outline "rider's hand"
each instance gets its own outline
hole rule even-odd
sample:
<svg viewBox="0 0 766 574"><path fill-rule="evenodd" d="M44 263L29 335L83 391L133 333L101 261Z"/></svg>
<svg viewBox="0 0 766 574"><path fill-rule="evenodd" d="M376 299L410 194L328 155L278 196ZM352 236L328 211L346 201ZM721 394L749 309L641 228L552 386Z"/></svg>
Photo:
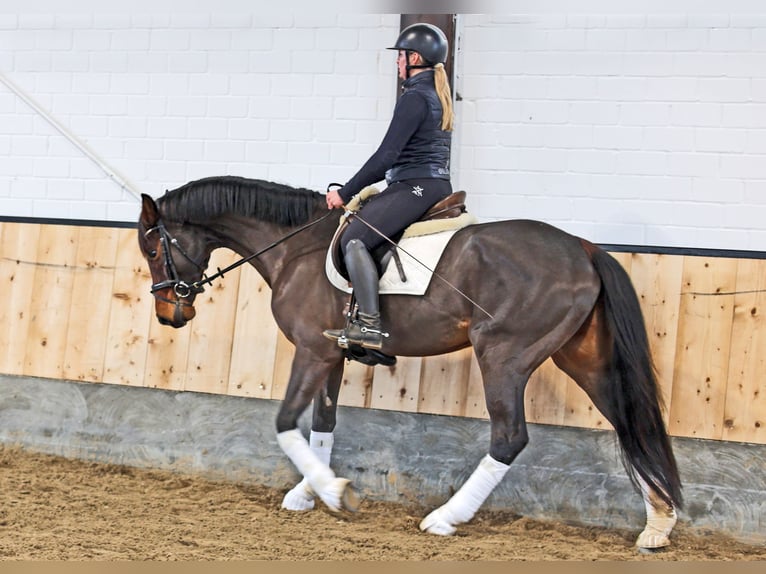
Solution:
<svg viewBox="0 0 766 574"><path fill-rule="evenodd" d="M344 202L337 190L327 191L326 200L328 209L331 209L343 207Z"/></svg>

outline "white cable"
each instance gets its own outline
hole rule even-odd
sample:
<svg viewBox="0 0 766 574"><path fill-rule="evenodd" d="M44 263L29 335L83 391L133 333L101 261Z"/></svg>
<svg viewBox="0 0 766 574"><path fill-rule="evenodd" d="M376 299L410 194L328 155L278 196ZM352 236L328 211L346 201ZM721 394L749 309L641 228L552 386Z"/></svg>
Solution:
<svg viewBox="0 0 766 574"><path fill-rule="evenodd" d="M111 179L121 187L129 192L139 199L141 198L141 194L129 180L115 169L110 166L91 149L86 143L82 141L55 118L31 97L4 75L0 72L0 81L4 84L17 96L41 116L92 161Z"/></svg>

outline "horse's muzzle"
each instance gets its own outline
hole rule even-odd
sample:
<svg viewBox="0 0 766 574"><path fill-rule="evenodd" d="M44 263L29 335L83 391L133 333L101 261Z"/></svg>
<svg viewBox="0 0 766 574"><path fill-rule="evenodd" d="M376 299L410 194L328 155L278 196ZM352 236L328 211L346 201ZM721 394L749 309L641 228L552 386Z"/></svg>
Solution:
<svg viewBox="0 0 766 574"><path fill-rule="evenodd" d="M180 328L184 326L196 316L196 310L192 304L183 299L163 296L155 293L155 311L158 322L163 325L176 328Z"/></svg>

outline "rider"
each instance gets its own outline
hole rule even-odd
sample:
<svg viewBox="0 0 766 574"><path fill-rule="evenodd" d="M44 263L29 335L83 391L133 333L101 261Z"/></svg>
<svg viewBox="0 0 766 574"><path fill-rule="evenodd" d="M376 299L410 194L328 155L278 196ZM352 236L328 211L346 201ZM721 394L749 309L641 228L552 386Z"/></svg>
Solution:
<svg viewBox="0 0 766 574"><path fill-rule="evenodd" d="M352 217L341 241L341 247L349 277L359 306L358 318L345 329L324 331L323 335L344 345L355 344L366 348L381 349L384 335L379 311L378 272L370 252L387 240L377 232L391 238L417 220L432 206L452 193L449 166L453 117L452 98L444 66L448 50L448 40L440 29L430 24L416 23L404 29L391 49L398 50L397 67L403 91L395 107L391 122L379 148L342 188L328 192L326 198L328 209L341 207L364 188L385 178L388 187L365 203L359 213L364 222Z"/></svg>

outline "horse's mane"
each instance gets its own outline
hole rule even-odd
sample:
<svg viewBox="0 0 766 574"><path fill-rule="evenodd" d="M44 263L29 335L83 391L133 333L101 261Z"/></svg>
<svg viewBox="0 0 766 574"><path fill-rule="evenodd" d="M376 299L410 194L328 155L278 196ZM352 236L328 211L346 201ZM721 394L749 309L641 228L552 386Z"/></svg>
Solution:
<svg viewBox="0 0 766 574"><path fill-rule="evenodd" d="M292 226L306 223L316 208L320 193L304 188L294 188L284 184L235 176L214 176L190 182L176 189L169 191L157 200L158 205L163 216L170 220L192 223L205 223L221 215L228 214L240 215L279 225Z"/></svg>

